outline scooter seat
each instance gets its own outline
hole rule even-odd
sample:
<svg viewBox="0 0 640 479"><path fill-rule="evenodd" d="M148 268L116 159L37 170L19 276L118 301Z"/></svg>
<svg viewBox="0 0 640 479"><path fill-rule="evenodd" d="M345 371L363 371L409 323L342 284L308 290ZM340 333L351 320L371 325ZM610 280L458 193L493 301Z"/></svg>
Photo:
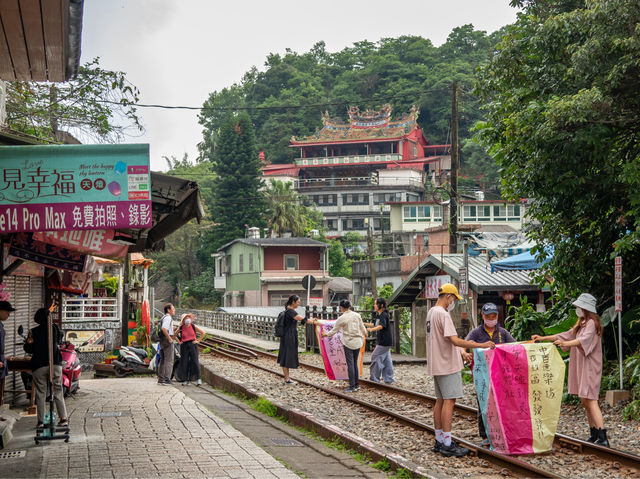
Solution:
<svg viewBox="0 0 640 479"><path fill-rule="evenodd" d="M128 349L136 354L141 357L142 360L148 356L146 350L129 346Z"/></svg>

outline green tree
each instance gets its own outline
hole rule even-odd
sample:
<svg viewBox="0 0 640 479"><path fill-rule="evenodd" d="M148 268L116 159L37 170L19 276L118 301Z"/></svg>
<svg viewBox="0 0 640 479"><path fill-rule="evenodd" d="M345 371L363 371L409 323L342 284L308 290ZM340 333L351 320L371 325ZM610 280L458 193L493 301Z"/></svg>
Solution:
<svg viewBox="0 0 640 479"><path fill-rule="evenodd" d="M261 165L255 145L255 138L253 126L247 113L230 115L222 125L213 167L216 176L213 185L213 201L210 207L210 216L214 224L206 236L206 251L211 253L224 244L235 239L244 237L247 226L263 227L265 224L262 218L265 204L261 191L262 183L260 172Z"/></svg>
<svg viewBox="0 0 640 479"><path fill-rule="evenodd" d="M44 141L61 141L61 132L69 132L82 141L91 142L118 142L129 136L140 134L143 130L139 120L135 104L139 99L139 90L127 80L124 72L104 70L99 65L99 57L79 67L77 77L70 81L56 84L33 82L7 82L7 123L10 128L40 138Z"/></svg>
<svg viewBox="0 0 640 479"><path fill-rule="evenodd" d="M536 221L530 235L540 244L553 244L556 250L548 266L557 286L569 296L587 290L599 299L599 309L613 302L613 255L619 254L624 256L623 293L625 311L640 303L634 282L640 275L640 160L640 82L640 44L637 27L640 23L640 3L634 0L531 0L511 2L523 10L515 24L508 28L491 61L479 70L477 92L486 105L487 121L478 128L478 138L499 164L504 195L512 201L525 196L535 198L528 214Z"/></svg>
<svg viewBox="0 0 640 479"><path fill-rule="evenodd" d="M329 274L333 277L342 277L351 278L352 274L351 264L352 260L347 259L342 244L338 239L330 240L330 247L328 252L329 268Z"/></svg>
<svg viewBox="0 0 640 479"><path fill-rule="evenodd" d="M271 179L265 192L267 224L273 234L279 237L286 231L291 231L294 236L304 236L306 227L306 207L301 204L301 198L295 190L292 183Z"/></svg>

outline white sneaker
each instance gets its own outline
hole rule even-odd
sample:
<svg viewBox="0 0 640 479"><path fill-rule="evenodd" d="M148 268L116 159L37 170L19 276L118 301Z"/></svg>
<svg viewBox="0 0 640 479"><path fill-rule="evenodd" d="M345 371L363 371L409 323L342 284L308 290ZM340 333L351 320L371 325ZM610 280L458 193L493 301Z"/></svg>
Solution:
<svg viewBox="0 0 640 479"><path fill-rule="evenodd" d="M198 379L196 383L196 386L198 386L202 385L202 383L201 379Z"/></svg>
<svg viewBox="0 0 640 479"><path fill-rule="evenodd" d="M189 384L189 382L186 381L181 384L184 386L190 385Z"/></svg>

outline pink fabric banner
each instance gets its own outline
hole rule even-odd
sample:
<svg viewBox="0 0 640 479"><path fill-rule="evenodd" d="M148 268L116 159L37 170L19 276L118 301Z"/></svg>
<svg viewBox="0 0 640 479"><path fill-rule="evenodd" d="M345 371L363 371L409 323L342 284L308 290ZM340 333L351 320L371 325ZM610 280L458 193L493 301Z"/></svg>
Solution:
<svg viewBox="0 0 640 479"><path fill-rule="evenodd" d="M75 230L71 231L37 232L33 234L35 240L54 245L81 252L101 256L125 258L129 246L124 246L113 241L115 230Z"/></svg>
<svg viewBox="0 0 640 479"><path fill-rule="evenodd" d="M335 320L322 320L320 326L315 326L315 330L319 345L327 378L331 380L348 380L348 374L342 339L342 330L331 337L322 337L321 333L323 330L327 332L331 331L336 322ZM364 343L360 351L358 366L359 374L362 375L364 350Z"/></svg>

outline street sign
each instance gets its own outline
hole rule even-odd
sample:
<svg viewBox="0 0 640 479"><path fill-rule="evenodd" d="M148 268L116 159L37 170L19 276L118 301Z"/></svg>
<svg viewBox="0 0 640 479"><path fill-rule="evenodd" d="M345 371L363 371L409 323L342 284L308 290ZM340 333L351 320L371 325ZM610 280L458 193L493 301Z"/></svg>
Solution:
<svg viewBox="0 0 640 479"><path fill-rule="evenodd" d="M310 275L306 275L302 280L302 285L304 289L312 289L314 288L316 284L316 280L314 276Z"/></svg>
<svg viewBox="0 0 640 479"><path fill-rule="evenodd" d="M615 259L615 311L622 311L622 257L618 255Z"/></svg>
<svg viewBox="0 0 640 479"><path fill-rule="evenodd" d="M468 295L468 268L464 267L460 267L459 270L459 294L464 297Z"/></svg>

